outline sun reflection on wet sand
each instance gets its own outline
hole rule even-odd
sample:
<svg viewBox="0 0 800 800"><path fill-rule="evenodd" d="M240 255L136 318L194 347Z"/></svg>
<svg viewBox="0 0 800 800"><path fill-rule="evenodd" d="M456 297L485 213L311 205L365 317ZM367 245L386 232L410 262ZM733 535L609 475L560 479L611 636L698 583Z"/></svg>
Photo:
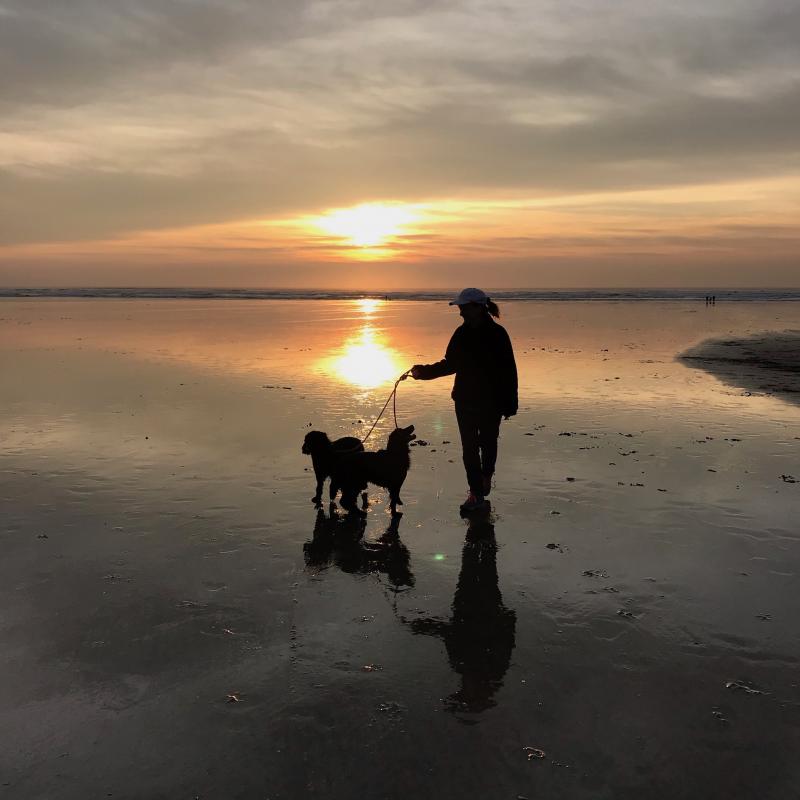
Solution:
<svg viewBox="0 0 800 800"><path fill-rule="evenodd" d="M403 370L397 353L382 342L380 333L371 325L365 324L356 335L345 342L339 353L322 361L321 369L332 374L341 381L363 389L372 389L394 380Z"/></svg>
<svg viewBox="0 0 800 800"><path fill-rule="evenodd" d="M384 300L373 298L363 298L352 301L352 307L365 318L361 326L350 332L340 347L319 362L318 370L340 381L363 390L369 390L394 381L404 369L399 351L387 345L387 337L383 330L374 324L376 317L385 304Z"/></svg>
<svg viewBox="0 0 800 800"><path fill-rule="evenodd" d="M354 302L358 310L362 312L365 316L370 317L374 315L385 303L384 300L373 298L362 298L355 301Z"/></svg>

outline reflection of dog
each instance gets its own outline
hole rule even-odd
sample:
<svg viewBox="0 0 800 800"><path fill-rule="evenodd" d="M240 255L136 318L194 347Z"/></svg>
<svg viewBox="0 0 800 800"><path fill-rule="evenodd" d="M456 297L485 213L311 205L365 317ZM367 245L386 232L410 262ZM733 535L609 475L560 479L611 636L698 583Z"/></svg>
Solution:
<svg viewBox="0 0 800 800"><path fill-rule="evenodd" d="M316 492L311 501L318 505L321 503L323 485L326 478L331 476L330 491L330 499L333 503L340 486L333 477L339 460L346 455L364 451L363 443L355 437L344 437L331 442L326 433L319 431L312 431L306 434L302 448L302 453L311 456L316 479Z"/></svg>
<svg viewBox="0 0 800 800"><path fill-rule="evenodd" d="M366 489L368 482L389 489L391 514L397 514L397 505L403 504L400 498L400 491L410 468L410 451L409 444L415 437L413 424L405 428L397 428L389 435L386 449L373 452L358 452L342 458L335 463L333 480L342 488L342 506L351 511L357 511L356 500L358 492Z"/></svg>
<svg viewBox="0 0 800 800"><path fill-rule="evenodd" d="M390 584L398 590L413 586L415 581L411 568L409 551L400 539L399 530L401 515L394 516L386 529L377 540L365 542L363 536L366 525L366 517L349 515L340 517L333 513L328 517L320 507L317 513L312 539L303 545L306 568L318 574L333 565L346 573L357 574L377 573L386 575Z"/></svg>

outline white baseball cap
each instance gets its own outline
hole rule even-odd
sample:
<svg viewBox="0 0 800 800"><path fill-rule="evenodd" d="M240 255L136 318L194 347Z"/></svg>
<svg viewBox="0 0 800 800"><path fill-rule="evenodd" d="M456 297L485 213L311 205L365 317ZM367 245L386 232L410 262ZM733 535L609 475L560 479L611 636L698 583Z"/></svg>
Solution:
<svg viewBox="0 0 800 800"><path fill-rule="evenodd" d="M450 301L449 305L465 305L471 303L486 305L490 298L481 290L477 288L472 287L463 289L453 301Z"/></svg>

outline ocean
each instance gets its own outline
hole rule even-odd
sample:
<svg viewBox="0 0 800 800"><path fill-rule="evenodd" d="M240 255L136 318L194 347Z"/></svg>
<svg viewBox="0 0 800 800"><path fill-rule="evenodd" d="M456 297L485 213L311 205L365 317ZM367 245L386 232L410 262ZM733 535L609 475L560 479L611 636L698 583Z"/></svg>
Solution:
<svg viewBox="0 0 800 800"><path fill-rule="evenodd" d="M185 299L342 300L364 298L380 298L388 300L414 300L427 301L450 300L461 287L452 289L361 292L319 289L184 288L110 287L82 288L0 288L0 297L80 298ZM714 295L719 302L742 301L785 301L800 300L800 289L717 289L710 287L706 289L553 289L549 290L515 289L487 290L494 300L565 301L685 301L702 300L709 295Z"/></svg>

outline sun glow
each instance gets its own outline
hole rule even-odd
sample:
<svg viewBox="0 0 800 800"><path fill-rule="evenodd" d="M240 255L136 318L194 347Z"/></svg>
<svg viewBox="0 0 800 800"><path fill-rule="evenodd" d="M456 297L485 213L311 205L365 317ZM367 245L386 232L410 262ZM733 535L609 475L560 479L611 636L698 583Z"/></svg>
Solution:
<svg viewBox="0 0 800 800"><path fill-rule="evenodd" d="M385 204L365 204L351 208L334 210L323 216L313 220L314 225L329 234L347 240L351 245L361 248L371 248L378 247L404 232L405 227L420 218L411 206L399 205L386 205Z"/></svg>

